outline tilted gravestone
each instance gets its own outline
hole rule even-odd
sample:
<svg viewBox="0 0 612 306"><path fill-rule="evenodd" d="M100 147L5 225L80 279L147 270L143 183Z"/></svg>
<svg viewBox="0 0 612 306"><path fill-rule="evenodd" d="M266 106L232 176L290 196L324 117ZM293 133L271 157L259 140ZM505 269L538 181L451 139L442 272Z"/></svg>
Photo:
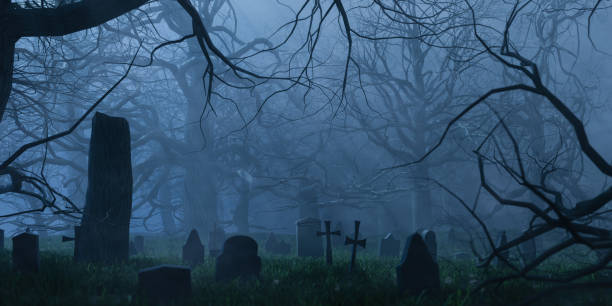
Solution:
<svg viewBox="0 0 612 306"><path fill-rule="evenodd" d="M225 239L225 231L221 228L216 225L215 226L213 230L214 231L209 232L209 247L210 257L214 257L218 256L221 252L222 244L224 243Z"/></svg>
<svg viewBox="0 0 612 306"><path fill-rule="evenodd" d="M13 247L12 254L13 267L16 271L25 272L38 272L39 268L39 239L38 235L26 232L18 235L12 238Z"/></svg>
<svg viewBox="0 0 612 306"><path fill-rule="evenodd" d="M289 244L277 238L275 234L271 232L268 237L264 246L265 250L271 254L280 255L287 255L290 253L291 247Z"/></svg>
<svg viewBox="0 0 612 306"><path fill-rule="evenodd" d="M437 262L437 244L436 235L433 231L425 229L419 232L428 248L431 254L433 259Z"/></svg>
<svg viewBox="0 0 612 306"><path fill-rule="evenodd" d="M204 245L202 244L196 229L193 229L190 233L186 242L183 248L182 257L184 263L188 264L193 267L204 262L205 250Z"/></svg>
<svg viewBox="0 0 612 306"><path fill-rule="evenodd" d="M4 230L0 229L0 251L3 251L4 249Z"/></svg>
<svg viewBox="0 0 612 306"><path fill-rule="evenodd" d="M181 305L190 297L192 292L191 281L191 271L189 267L170 265L162 265L140 270L138 274L138 289L141 296L146 302L146 305Z"/></svg>
<svg viewBox="0 0 612 306"><path fill-rule="evenodd" d="M233 236L226 240L223 246L222 254L216 258L216 266L215 277L217 281L221 281L232 280L236 278L246 279L258 277L261 270L261 259L258 255L258 246L255 240L247 236Z"/></svg>
<svg viewBox="0 0 612 306"><path fill-rule="evenodd" d="M79 238L76 242L78 261L93 262L109 262L126 261L129 256L129 227L132 205L132 176L130 134L128 122L124 118L113 117L100 113L96 113L93 119L89 152L88 167L88 184L85 207L80 229Z"/></svg>
<svg viewBox="0 0 612 306"><path fill-rule="evenodd" d="M412 295L418 295L427 290L431 290L440 288L439 268L437 263L433 259L429 250L420 234L416 233L408 238L405 244L400 265L396 267L397 282L398 288L400 292L407 292Z"/></svg>
<svg viewBox="0 0 612 306"><path fill-rule="evenodd" d="M499 256L495 258L496 263L499 268L503 267L507 264L503 260L498 257L501 257L506 260L510 259L509 258L509 249L505 249L507 250L499 251L498 255ZM497 247L498 248L507 244L507 239L506 232L502 231L499 236Z"/></svg>
<svg viewBox="0 0 612 306"><path fill-rule="evenodd" d="M531 239L528 239L530 240L524 242L519 245L519 251L524 264L527 264L532 262L536 257L536 241L535 237Z"/></svg>
<svg viewBox="0 0 612 306"><path fill-rule="evenodd" d="M296 221L297 253L297 257L323 257L323 252L322 241L318 238L317 234L321 229L321 220L314 218L304 218Z"/></svg>
<svg viewBox="0 0 612 306"><path fill-rule="evenodd" d="M397 257L399 256L400 248L400 240L395 238L392 234L393 233L388 233L381 241L379 251L379 256L382 257Z"/></svg>

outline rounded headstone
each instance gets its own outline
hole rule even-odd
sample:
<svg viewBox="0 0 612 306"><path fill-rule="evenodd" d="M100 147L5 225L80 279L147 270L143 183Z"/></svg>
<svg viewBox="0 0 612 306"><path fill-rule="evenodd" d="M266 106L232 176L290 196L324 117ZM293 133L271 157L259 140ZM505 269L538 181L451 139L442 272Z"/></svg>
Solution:
<svg viewBox="0 0 612 306"><path fill-rule="evenodd" d="M144 298L148 305L179 305L191 296L192 291L191 284L191 271L190 267L171 265L161 265L141 270L138 274L138 285L140 294Z"/></svg>
<svg viewBox="0 0 612 306"><path fill-rule="evenodd" d="M261 260L258 254L258 246L255 240L250 237L240 235L228 238L224 243L222 253L216 259L216 266L215 277L217 281L231 280L239 277L243 279L258 277L261 270Z"/></svg>

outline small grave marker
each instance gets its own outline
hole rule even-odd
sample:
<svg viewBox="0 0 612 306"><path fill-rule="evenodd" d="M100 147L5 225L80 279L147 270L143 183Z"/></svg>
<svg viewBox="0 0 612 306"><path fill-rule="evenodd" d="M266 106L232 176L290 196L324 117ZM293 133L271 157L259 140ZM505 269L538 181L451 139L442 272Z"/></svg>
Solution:
<svg viewBox="0 0 612 306"><path fill-rule="evenodd" d="M321 220L314 218L306 218L298 220L296 223L297 239L297 257L323 257L323 252L322 244L316 234L316 233L321 230Z"/></svg>
<svg viewBox="0 0 612 306"><path fill-rule="evenodd" d="M321 232L319 231L317 232L317 236L321 236L325 235L326 237L326 262L328 265L332 265L332 235L340 236L342 232L338 231L333 231L333 232L330 230L331 226L331 221L325 221L325 232Z"/></svg>
<svg viewBox="0 0 612 306"><path fill-rule="evenodd" d="M246 279L258 277L261 270L261 259L258 255L258 246L255 240L247 236L233 236L225 241L221 255L218 256L216 260L216 266L215 277L217 281L225 281L237 278Z"/></svg>
<svg viewBox="0 0 612 306"><path fill-rule="evenodd" d="M191 282L191 271L190 267L171 265L161 265L139 271L138 276L138 282L139 292L149 305L169 305L172 303L177 303L174 305L180 305L191 296L192 291Z"/></svg>
<svg viewBox="0 0 612 306"><path fill-rule="evenodd" d="M352 245L352 251L350 267L349 268L349 272L352 272L354 268L355 264L356 254L357 250L357 246L361 246L362 248L366 248L366 239L359 239L359 233L360 221L355 220L355 227L354 238L349 238L351 237L346 236L345 241L345 245Z"/></svg>
<svg viewBox="0 0 612 306"><path fill-rule="evenodd" d="M399 256L400 248L400 240L396 239L395 238L392 234L393 233L388 233L381 241L379 252L379 256L382 257L397 257Z"/></svg>
<svg viewBox="0 0 612 306"><path fill-rule="evenodd" d="M182 258L184 263L188 264L193 267L204 262L205 250L204 245L202 244L196 229L193 229L190 233L186 242L183 247Z"/></svg>
<svg viewBox="0 0 612 306"><path fill-rule="evenodd" d="M418 295L427 290L436 289L440 288L439 270L438 265L433 259L431 254L428 248L420 234L416 233L408 238L405 244L400 265L396 267L397 281L399 292L408 292L412 295Z"/></svg>
<svg viewBox="0 0 612 306"><path fill-rule="evenodd" d="M12 254L13 268L18 271L23 272L38 272L39 268L39 239L38 235L26 232L12 238L13 246Z"/></svg>

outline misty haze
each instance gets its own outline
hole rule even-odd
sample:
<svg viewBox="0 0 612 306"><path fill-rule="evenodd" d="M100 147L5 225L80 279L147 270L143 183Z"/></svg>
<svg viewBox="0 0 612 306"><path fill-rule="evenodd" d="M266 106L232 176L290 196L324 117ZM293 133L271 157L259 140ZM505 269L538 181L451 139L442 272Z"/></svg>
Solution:
<svg viewBox="0 0 612 306"><path fill-rule="evenodd" d="M612 74L611 5L604 0L405 0L0 0L0 305L612 305Z"/></svg>

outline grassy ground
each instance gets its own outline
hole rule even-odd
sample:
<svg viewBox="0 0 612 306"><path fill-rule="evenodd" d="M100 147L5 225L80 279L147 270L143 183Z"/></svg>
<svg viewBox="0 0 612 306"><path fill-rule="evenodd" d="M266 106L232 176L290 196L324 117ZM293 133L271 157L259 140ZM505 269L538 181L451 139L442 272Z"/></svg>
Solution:
<svg viewBox="0 0 612 306"><path fill-rule="evenodd" d="M440 260L442 290L418 297L402 296L396 290L394 268L398 263L398 259L378 259L371 252L365 252L358 256L359 269L350 276L347 272L349 258L347 250L341 248L336 252L333 267L326 266L323 260L273 256L261 251L263 268L260 280L243 283L215 283L214 278L214 260L208 257L203 265L196 267L192 272L193 296L189 305L508 305L517 303L546 286L541 284L518 281L507 283L497 288L491 288L477 294L468 295L466 288L479 280L501 272L477 270L472 263ZM179 239L146 238L146 254L132 258L127 264L108 266L76 264L72 261L72 243L61 244L59 237L41 238L41 271L36 274L20 274L11 271L10 253L6 250L0 254L0 305L143 305L136 294L138 270L162 263L179 264L180 245L184 242ZM586 292L564 292L539 302L538 305L612 305L612 292L590 290ZM562 265L548 267L552 272L568 267Z"/></svg>

